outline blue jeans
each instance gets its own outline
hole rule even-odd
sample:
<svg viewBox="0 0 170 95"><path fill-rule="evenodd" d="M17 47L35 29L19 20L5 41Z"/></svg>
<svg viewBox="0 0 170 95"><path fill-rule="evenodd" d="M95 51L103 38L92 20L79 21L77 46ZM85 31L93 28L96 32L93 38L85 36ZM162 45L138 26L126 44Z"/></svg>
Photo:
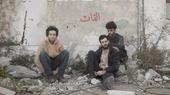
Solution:
<svg viewBox="0 0 170 95"><path fill-rule="evenodd" d="M57 69L55 68L58 68L58 75L61 77L63 77L65 69L68 63L69 56L69 52L66 50L63 51L58 55L56 57L52 58L49 56L48 55L46 52L42 51L41 52L39 58L40 58L40 62L41 62L45 72L45 75L50 76L54 75L53 74L53 71Z"/></svg>

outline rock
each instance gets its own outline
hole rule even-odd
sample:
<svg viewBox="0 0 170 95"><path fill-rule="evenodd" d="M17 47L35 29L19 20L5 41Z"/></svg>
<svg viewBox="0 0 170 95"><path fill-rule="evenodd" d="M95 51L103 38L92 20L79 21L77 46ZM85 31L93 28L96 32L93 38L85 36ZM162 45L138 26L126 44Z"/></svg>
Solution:
<svg viewBox="0 0 170 95"><path fill-rule="evenodd" d="M67 89L70 90L75 90L73 86L67 86Z"/></svg>
<svg viewBox="0 0 170 95"><path fill-rule="evenodd" d="M7 72L11 75L16 78L36 78L40 76L39 74L34 71L31 70L23 66L15 65L17 66L11 65L10 64L7 68Z"/></svg>
<svg viewBox="0 0 170 95"><path fill-rule="evenodd" d="M128 76L126 75L122 76L121 76L117 78L115 78L115 82L116 81L127 83L129 82Z"/></svg>
<svg viewBox="0 0 170 95"><path fill-rule="evenodd" d="M67 74L64 74L64 78L69 79L71 78L71 76Z"/></svg>
<svg viewBox="0 0 170 95"><path fill-rule="evenodd" d="M12 89L15 87L11 79L10 78L6 78L4 79L0 82L0 84L1 86L6 87Z"/></svg>
<svg viewBox="0 0 170 95"><path fill-rule="evenodd" d="M88 80L87 76L80 76L76 79L79 81L81 80L82 81L87 81Z"/></svg>
<svg viewBox="0 0 170 95"><path fill-rule="evenodd" d="M153 80L153 78L161 78L161 75L157 73L157 72L152 69L149 69L148 73L147 71L145 75L145 80Z"/></svg>
<svg viewBox="0 0 170 95"><path fill-rule="evenodd" d="M28 87L27 91L30 92L41 92L43 88L43 86L31 86L29 87Z"/></svg>
<svg viewBox="0 0 170 95"><path fill-rule="evenodd" d="M95 78L92 78L91 80L91 84L95 85L101 83L101 81Z"/></svg>
<svg viewBox="0 0 170 95"><path fill-rule="evenodd" d="M143 82L145 79L145 77L139 69L137 72L137 81Z"/></svg>
<svg viewBox="0 0 170 95"><path fill-rule="evenodd" d="M48 88L46 88L42 91L41 95L50 95L50 92Z"/></svg>
<svg viewBox="0 0 170 95"><path fill-rule="evenodd" d="M155 81L151 80L146 80L143 82L143 86L150 87L155 86L157 83Z"/></svg>
<svg viewBox="0 0 170 95"><path fill-rule="evenodd" d="M170 79L169 77L165 76L161 77L166 81L169 81Z"/></svg>
<svg viewBox="0 0 170 95"><path fill-rule="evenodd" d="M0 87L0 95L15 95L17 93L13 91L2 87Z"/></svg>
<svg viewBox="0 0 170 95"><path fill-rule="evenodd" d="M162 82L164 80L161 78L154 78L154 81L158 82Z"/></svg>
<svg viewBox="0 0 170 95"><path fill-rule="evenodd" d="M3 67L11 65L10 64L11 59L7 57L0 57L0 67Z"/></svg>
<svg viewBox="0 0 170 95"><path fill-rule="evenodd" d="M135 92L130 91L126 91L114 90L108 90L107 93L109 95L135 95Z"/></svg>
<svg viewBox="0 0 170 95"><path fill-rule="evenodd" d="M126 74L126 72L125 65L120 65L119 70L120 74Z"/></svg>
<svg viewBox="0 0 170 95"><path fill-rule="evenodd" d="M138 81L143 82L145 80L145 76L144 75L140 73L139 75L138 73L137 80Z"/></svg>
<svg viewBox="0 0 170 95"><path fill-rule="evenodd" d="M19 81L19 82L23 83L24 85L31 86L33 85L36 86L34 85L38 86L42 86L44 84L40 81L42 80L36 79L24 78Z"/></svg>

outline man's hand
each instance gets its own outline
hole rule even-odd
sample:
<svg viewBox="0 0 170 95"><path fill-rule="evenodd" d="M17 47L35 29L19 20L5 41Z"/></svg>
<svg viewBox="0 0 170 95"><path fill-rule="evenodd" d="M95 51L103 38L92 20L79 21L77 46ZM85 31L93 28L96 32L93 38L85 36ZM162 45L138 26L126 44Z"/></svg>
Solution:
<svg viewBox="0 0 170 95"><path fill-rule="evenodd" d="M104 70L99 71L95 72L96 77L97 76L100 76L106 73L106 71Z"/></svg>
<svg viewBox="0 0 170 95"><path fill-rule="evenodd" d="M118 48L114 46L111 48L113 48L119 52L120 51L119 48Z"/></svg>

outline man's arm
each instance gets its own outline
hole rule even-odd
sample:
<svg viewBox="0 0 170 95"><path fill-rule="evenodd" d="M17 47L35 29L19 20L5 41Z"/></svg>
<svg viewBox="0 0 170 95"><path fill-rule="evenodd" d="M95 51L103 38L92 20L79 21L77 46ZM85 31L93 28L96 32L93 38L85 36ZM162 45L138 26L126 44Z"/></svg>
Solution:
<svg viewBox="0 0 170 95"><path fill-rule="evenodd" d="M117 46L119 50L121 50L125 48L124 41L124 40L123 36L119 36L117 43L115 44L116 48Z"/></svg>
<svg viewBox="0 0 170 95"><path fill-rule="evenodd" d="M44 71L44 69L41 63L39 58L40 54L43 49L43 43L41 43L41 44L38 48L35 55L34 62L35 64L38 68L41 73L45 72Z"/></svg>

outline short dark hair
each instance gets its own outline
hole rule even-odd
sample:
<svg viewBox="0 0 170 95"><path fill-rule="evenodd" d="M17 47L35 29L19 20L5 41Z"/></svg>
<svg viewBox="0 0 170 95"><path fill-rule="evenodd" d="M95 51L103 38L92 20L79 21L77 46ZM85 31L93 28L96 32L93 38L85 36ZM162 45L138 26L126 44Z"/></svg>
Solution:
<svg viewBox="0 0 170 95"><path fill-rule="evenodd" d="M50 35L49 34L49 30L50 31L54 30L56 32L56 36L58 36L58 32L59 32L57 28L54 26L49 26L46 30L46 36Z"/></svg>
<svg viewBox="0 0 170 95"><path fill-rule="evenodd" d="M109 21L106 25L106 29L117 29L117 26L115 22L113 21Z"/></svg>
<svg viewBox="0 0 170 95"><path fill-rule="evenodd" d="M104 34L103 34L99 36L99 43L102 39L107 38L108 39L106 35Z"/></svg>

